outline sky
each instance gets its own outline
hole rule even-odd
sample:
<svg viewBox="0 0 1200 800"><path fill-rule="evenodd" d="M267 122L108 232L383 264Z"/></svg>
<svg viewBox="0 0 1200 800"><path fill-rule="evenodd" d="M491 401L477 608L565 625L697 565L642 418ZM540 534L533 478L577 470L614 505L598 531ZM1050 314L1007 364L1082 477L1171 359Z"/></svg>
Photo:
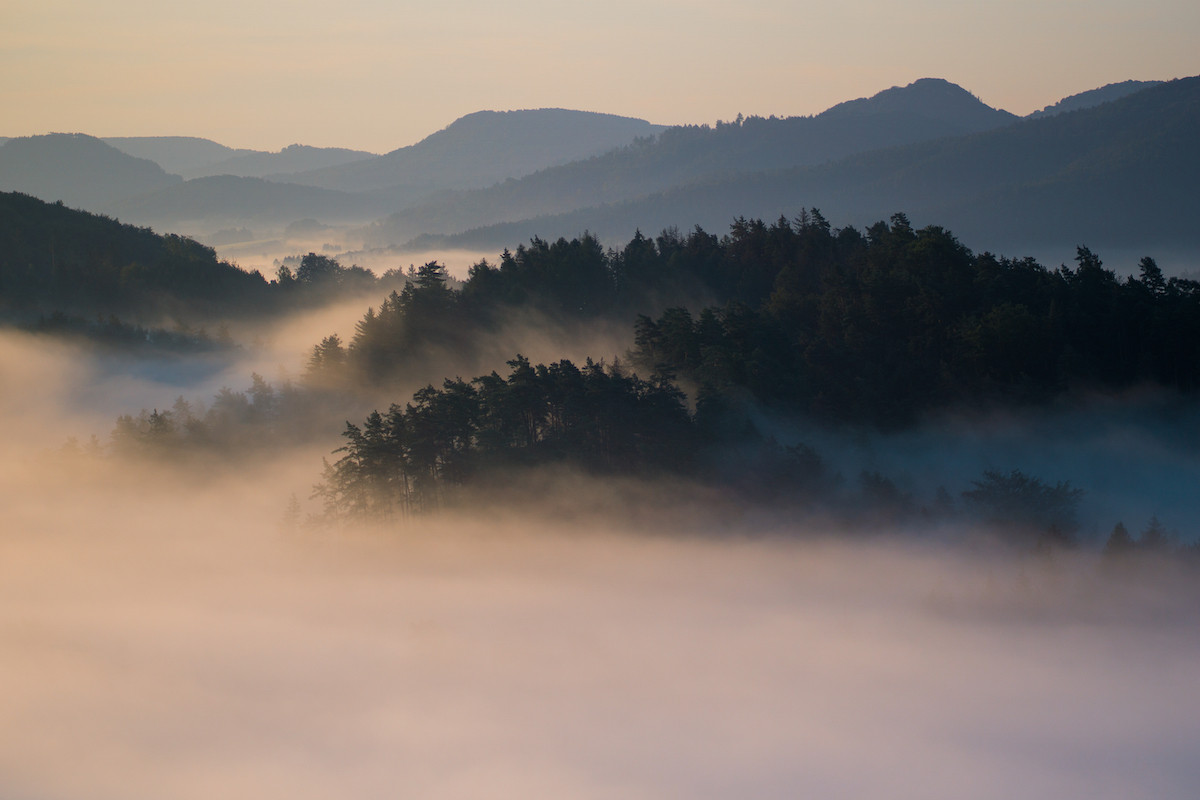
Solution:
<svg viewBox="0 0 1200 800"><path fill-rule="evenodd" d="M235 147L276 150L294 142L384 152L413 143L473 110L561 107L621 114L664 124L710 123L740 114L786 116L818 113L831 105L925 77L943 77L968 89L988 104L1023 115L1074 93L1129 79L1168 79L1200 73L1200 5L1192 0L916 0L904 3L864 0L838 2L673 0L544 0L411 2L407 0L208 0L202 4L153 0L1 0L0 13L0 137L78 131L99 136L194 135Z"/></svg>

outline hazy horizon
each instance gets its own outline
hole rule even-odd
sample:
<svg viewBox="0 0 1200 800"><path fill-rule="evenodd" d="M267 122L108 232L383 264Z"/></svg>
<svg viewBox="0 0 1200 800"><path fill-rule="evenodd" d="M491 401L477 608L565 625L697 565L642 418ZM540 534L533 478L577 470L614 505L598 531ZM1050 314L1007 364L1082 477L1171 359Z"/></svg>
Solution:
<svg viewBox="0 0 1200 800"><path fill-rule="evenodd" d="M324 148L357 150L374 155L381 155L419 143L433 134L443 130L462 118L478 112L515 112L554 109L609 115L642 120L651 124L668 126L711 125L735 119L738 115L768 117L800 117L817 115L841 103L871 97L885 90L907 86L919 80L928 79L946 80L972 93L988 106L1022 117L1051 106L1065 98L1105 86L1130 80L1141 81L1169 81L1193 76L1184 74L1161 78L1155 76L1124 78L1077 89L1052 97L1043 104L1024 110L1017 110L990 102L970 87L943 75L930 75L915 76L910 80L879 86L862 94L844 96L820 107L788 113L762 110L749 114L740 111L734 114L709 118L681 119L665 122L658 119L605 109L558 106L546 106L513 108L483 107L468 110L440 123L431 122L434 126L410 140L379 146L373 149L367 147L333 141L316 144L308 141L292 140L260 146L228 141L188 131L118 133L77 129L23 131L15 133L0 130L0 142L7 139L61 134L70 135L81 134L100 139L175 138L185 139L192 138L209 140L232 149L269 153L279 153L295 145Z"/></svg>
<svg viewBox="0 0 1200 800"><path fill-rule="evenodd" d="M567 8L525 1L502 9L469 0L417 9L364 0L347 5L217 2L201 8L123 1L100 8L73 0L39 3L21 0L7 10L0 34L0 100L10 113L2 137L70 130L101 136L198 136L232 147L274 151L293 143L384 152L414 143L467 113L486 109L569 108L641 118L657 124L698 124L745 115L803 116L924 77L944 78L968 89L988 104L1023 116L1075 93L1126 80L1168 80L1197 73L1193 42L1200 36L1200 10L1178 0L1109 3L1082 14L1076 4L1021 2L1000 7L979 2L944 5L928 0L898 8L869 0L814 9L765 0L735 7L714 3L573 4Z"/></svg>

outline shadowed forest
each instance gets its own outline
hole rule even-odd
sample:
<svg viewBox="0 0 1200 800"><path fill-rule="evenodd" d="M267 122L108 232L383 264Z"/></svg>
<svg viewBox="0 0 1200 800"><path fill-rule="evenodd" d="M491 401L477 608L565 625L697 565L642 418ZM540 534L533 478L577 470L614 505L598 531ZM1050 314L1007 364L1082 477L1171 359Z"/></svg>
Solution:
<svg viewBox="0 0 1200 800"><path fill-rule="evenodd" d="M243 391L224 386L210 398L179 396L163 407L121 414L108 436L69 441L66 451L89 457L132 457L181 465L234 463L340 435L313 490L296 486L284 514L293 526L364 520L394 524L489 497L550 472L686 484L748 506L764 505L859 527L932 526L967 521L1001 531L1012 541L1067 547L1082 538L1112 551L1174 548L1190 554L1191 530L1182 535L1139 506L1109 520L1078 512L1091 500L1070 474L1041 475L1034 464L987 461L973 474L916 483L873 462L851 463L839 452L848 440L901 436L952 420L1046 413L1093 415L1103 398L1125 398L1122 413L1191 415L1200 376L1200 283L1164 273L1148 255L1123 278L1082 245L1073 264L1051 269L1033 260L974 253L943 227L913 228L902 212L864 229L833 228L816 208L770 223L738 217L725 234L667 231L608 249L590 234L549 242L537 239L474 264L458 282L437 261L376 276L312 252L268 279L232 268L200 245L12 195L8 202L32 204L56 233L55 282L33 282L35 268L3 277L13 295L47 309L27 331L134 350L152 345L178 354L237 348L228 330L250 314L267 319L341 298L377 299L346 333L317 334L298 374L273 383L255 371ZM110 295L134 318L170 298L193 312L230 297L216 335L142 328L98 312ZM85 260L73 224L107 232L100 244L111 267L102 290L82 291L70 271ZM148 287L139 263L168 265ZM207 271L239 278L193 288ZM549 355L543 362L523 354L532 346ZM569 342L573 354L555 353L555 342ZM94 324L62 310L97 314Z"/></svg>

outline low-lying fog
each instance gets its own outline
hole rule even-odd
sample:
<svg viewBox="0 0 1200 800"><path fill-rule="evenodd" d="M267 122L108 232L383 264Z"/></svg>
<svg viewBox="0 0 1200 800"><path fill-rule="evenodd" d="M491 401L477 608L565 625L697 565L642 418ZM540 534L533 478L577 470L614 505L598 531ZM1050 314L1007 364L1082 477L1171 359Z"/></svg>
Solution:
<svg viewBox="0 0 1200 800"><path fill-rule="evenodd" d="M280 318L259 321L243 320L227 325L235 349L201 354L131 354L93 348L77 342L0 330L0 432L9 427L24 440L33 438L55 448L69 437L84 439L94 433L104 438L117 416L145 409L168 409L179 396L192 403L207 404L223 386L241 392L249 387L254 372L276 386L302 378L315 344L335 333L346 346L353 340L356 326L370 307L377 310L386 293L381 292L343 300ZM439 386L444 377L468 379L495 370L507 373L506 361L521 353L536 363L568 358L581 364L589 355L609 359L622 356L630 345L627 324L597 323L588 331L566 330L537 315L528 313L501 325L469 356L447 356L445 372L412 374L400 387L370 399L381 408L410 399L413 392L431 382ZM339 435L344 419L334 421L333 437ZM40 416L34 424L23 414L35 412Z"/></svg>
<svg viewBox="0 0 1200 800"><path fill-rule="evenodd" d="M22 800L208 800L212 798L800 798L1194 798L1200 785L1200 694L1194 690L1200 651L1196 594L1103 578L1094 551L1023 558L975 542L967 531L859 536L771 513L710 505L700 495L627 483L561 480L542 506L516 511L491 505L388 530L296 530L281 524L290 493L304 497L320 471L321 449L288 454L247 474L172 474L131 464L72 462L46 450L84 426L106 434L112 418L78 401L79 355L18 339L0 341L0 434L5 442L0 478L0 797Z"/></svg>
<svg viewBox="0 0 1200 800"><path fill-rule="evenodd" d="M776 520L773 537L735 523L719 537L691 535L692 511L676 529L612 526L599 516L569 520L452 516L389 532L304 533L280 530L276 482L226 480L174 485L149 475L125 480L57 472L11 474L6 475L0 562L0 797L104 800L201 798L585 797L1192 798L1199 783L1200 698L1193 684L1200 651L1194 602L1177 609L1154 597L1113 598L1083 555L1046 563L900 542L833 541L817 530L789 531Z"/></svg>

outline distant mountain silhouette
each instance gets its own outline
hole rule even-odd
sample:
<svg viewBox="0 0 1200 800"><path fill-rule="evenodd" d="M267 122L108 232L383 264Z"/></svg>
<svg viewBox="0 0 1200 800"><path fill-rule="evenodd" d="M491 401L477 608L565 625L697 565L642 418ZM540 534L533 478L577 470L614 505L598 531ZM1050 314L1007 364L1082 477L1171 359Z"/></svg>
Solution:
<svg viewBox="0 0 1200 800"><path fill-rule="evenodd" d="M1122 82L1109 84L1099 88L1069 96L1027 116L1031 119L1094 107L1149 87L1159 85L1162 81L1141 81L1130 80Z"/></svg>
<svg viewBox="0 0 1200 800"><path fill-rule="evenodd" d="M923 78L903 87L892 87L870 97L839 103L817 116L825 121L843 120L886 119L889 125L906 125L910 136L926 138L929 132L939 136L967 134L987 130L1015 121L1017 117L1009 112L992 108L961 87L943 79Z"/></svg>
<svg viewBox="0 0 1200 800"><path fill-rule="evenodd" d="M375 159L377 155L364 151L340 148L321 148L298 144L292 144L277 152L265 152L253 151L212 163L187 173L184 177L205 177L221 175L275 179L285 182L290 174L343 165L367 159Z"/></svg>
<svg viewBox="0 0 1200 800"><path fill-rule="evenodd" d="M51 202L60 200L71 206L80 206L96 211L108 211L119 201L180 183L181 177L166 172L156 163L128 155L96 138L81 134L51 134L10 139L0 147L0 190L22 192Z"/></svg>
<svg viewBox="0 0 1200 800"><path fill-rule="evenodd" d="M278 183L258 178L221 175L190 180L115 205L114 210L122 219L163 229L194 228L201 231L224 225L285 223L308 217L318 217L326 222L358 220L371 216L374 209L366 198L321 188Z"/></svg>
<svg viewBox="0 0 1200 800"><path fill-rule="evenodd" d="M699 224L719 232L736 215L774 219L806 207L818 206L833 223L861 226L905 210L917 225L934 222L950 228L975 247L1016 254L1041 243L1156 249L1200 247L1200 226L1196 226L1195 188L1200 181L1200 81L1199 77L1162 83L1090 109L1024 121L992 131L866 153L823 165L738 175L672 189L631 201L484 227L449 237L430 237L423 243L479 247L510 246L535 234L543 238L575 235L585 229L606 238L628 238L636 228L648 231Z"/></svg>
<svg viewBox="0 0 1200 800"><path fill-rule="evenodd" d="M840 104L815 117L771 118L752 117L732 123L669 128L652 140L642 140L601 156L545 170L480 191L463 193L399 212L368 231L369 245L395 244L422 233L444 233L604 203L615 203L693 183L716 180L733 174L817 164L854 154L909 143L962 135L1008 125L1020 119L1009 113L988 107L964 89L941 79L923 79L904 87L894 87L871 97Z"/></svg>
<svg viewBox="0 0 1200 800"><path fill-rule="evenodd" d="M293 182L345 191L382 193L394 203L407 203L445 190L483 187L508 178L522 176L543 168L591 156L632 142L635 138L653 136L663 128L641 120L607 114L559 109L511 111L482 111L467 115L417 143L368 160L283 177Z"/></svg>
<svg viewBox="0 0 1200 800"><path fill-rule="evenodd" d="M213 176L188 181L91 136L67 134L0 140L0 186L154 226L203 234L222 228L271 227L310 217L328 224L370 224L360 232L367 246L404 245L416 237L452 236L457 243L499 248L532 236L575 235L585 229L619 238L668 226L721 228L737 215L773 217L816 205L836 224L865 224L903 209L918 225L925 219L950 226L977 246L1013 252L1033 243L1174 242L1189 248L1200 236L1193 224L1197 153L1196 78L1161 84L1129 81L1076 95L1026 119L989 107L961 87L940 79L924 79L840 104L812 117L760 118L664 129L641 120L560 109L472 113L416 144L379 157L351 150L293 145L278 153L234 150L209 140L189 137L145 137L108 140L134 153L150 155L185 172L257 172L269 177ZM292 173L285 170L315 163L331 165Z"/></svg>
<svg viewBox="0 0 1200 800"><path fill-rule="evenodd" d="M211 140L197 137L177 136L156 137L104 137L103 141L129 155L153 161L169 172L185 177L196 177L195 171L216 163L241 155L250 154L256 151L234 149Z"/></svg>
<svg viewBox="0 0 1200 800"><path fill-rule="evenodd" d="M277 152L231 148L207 139L192 137L110 137L103 140L125 153L154 161L168 171L180 175L186 179L222 175L245 177L269 177L339 165L361 159L374 157L373 153L342 148L322 148L293 144Z"/></svg>

